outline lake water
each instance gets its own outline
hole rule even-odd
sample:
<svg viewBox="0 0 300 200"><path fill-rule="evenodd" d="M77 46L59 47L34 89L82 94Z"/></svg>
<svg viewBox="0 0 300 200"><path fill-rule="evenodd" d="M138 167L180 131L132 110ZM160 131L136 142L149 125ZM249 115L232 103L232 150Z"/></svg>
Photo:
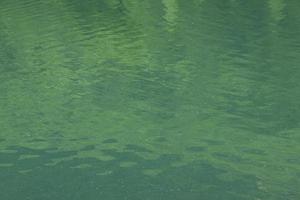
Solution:
<svg viewBox="0 0 300 200"><path fill-rule="evenodd" d="M220 200L300 200L300 0L294 0L150 0L43 0L0 0L0 200Z"/></svg>

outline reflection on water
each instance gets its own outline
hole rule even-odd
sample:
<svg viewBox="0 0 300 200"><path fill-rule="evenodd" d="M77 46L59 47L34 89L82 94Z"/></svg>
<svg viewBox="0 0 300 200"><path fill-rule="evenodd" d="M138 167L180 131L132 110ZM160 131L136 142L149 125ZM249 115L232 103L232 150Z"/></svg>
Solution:
<svg viewBox="0 0 300 200"><path fill-rule="evenodd" d="M193 0L188 2L181 0L156 0L152 1L118 0L51 0L47 1L27 0L1 0L0 5L0 189L0 199L12 200L25 199L144 199L253 199L300 199L300 173L299 145L300 139L300 94L299 90L300 68L300 21L298 17L300 2L296 0L287 1L281 0L248 1L232 0L221 1L213 0Z"/></svg>
<svg viewBox="0 0 300 200"><path fill-rule="evenodd" d="M21 149L14 149L16 153L1 153L0 156L12 162L11 166L4 167L3 172L0 177L6 179L6 183L0 186L7 188L6 192L1 196L6 199L21 199L25 196L29 199L35 199L39 198L48 199L52 198L59 199L80 199L84 198L91 199L98 197L109 199L141 199L146 196L152 199L195 199L201 196L207 199L218 199L222 197L230 199L253 199L248 195L252 193L258 194L255 186L255 177L249 175L235 174L239 177L229 180L224 180L220 177L226 174L225 170L216 168L205 162L197 162L182 166L177 167L173 167L172 163L180 160L180 157L172 154L165 154L154 160L147 160L131 152L120 152L110 149L103 151L107 154L114 157L114 160L104 161L93 158L77 158L70 160L65 159L59 163L53 165L51 160L54 158L66 158L69 156L74 155L75 151L61 152L52 152L46 149L42 151L41 150ZM22 159L16 159L20 153L37 154L38 157ZM132 165L119 165L125 161L133 163ZM237 189L244 194L233 194ZM13 193L16 189L19 193ZM30 183L39 183L37 185Z"/></svg>

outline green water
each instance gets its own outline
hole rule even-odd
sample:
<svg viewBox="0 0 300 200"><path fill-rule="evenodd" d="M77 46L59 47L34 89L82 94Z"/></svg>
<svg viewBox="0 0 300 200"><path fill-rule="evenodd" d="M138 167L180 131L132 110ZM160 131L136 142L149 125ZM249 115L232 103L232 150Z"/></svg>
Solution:
<svg viewBox="0 0 300 200"><path fill-rule="evenodd" d="M206 200L300 200L300 0L292 0L119 0L0 0L0 200Z"/></svg>

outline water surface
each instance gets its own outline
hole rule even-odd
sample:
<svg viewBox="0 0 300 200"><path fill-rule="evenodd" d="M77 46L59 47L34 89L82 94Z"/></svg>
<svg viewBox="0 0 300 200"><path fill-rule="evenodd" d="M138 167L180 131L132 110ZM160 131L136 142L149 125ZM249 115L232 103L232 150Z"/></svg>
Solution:
<svg viewBox="0 0 300 200"><path fill-rule="evenodd" d="M126 200L221 200L295 200L300 199L300 136L300 0L223 0L155 0L149 1L127 0L0 0L0 200L80 200L85 199Z"/></svg>

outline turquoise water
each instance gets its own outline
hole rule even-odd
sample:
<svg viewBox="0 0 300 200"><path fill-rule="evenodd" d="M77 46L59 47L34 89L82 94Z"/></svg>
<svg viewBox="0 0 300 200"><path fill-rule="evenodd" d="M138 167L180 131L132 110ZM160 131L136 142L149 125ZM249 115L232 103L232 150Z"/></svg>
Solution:
<svg viewBox="0 0 300 200"><path fill-rule="evenodd" d="M0 200L9 200L187 200L296 200L300 198L300 0L154 0L150 1L126 0L0 0Z"/></svg>

